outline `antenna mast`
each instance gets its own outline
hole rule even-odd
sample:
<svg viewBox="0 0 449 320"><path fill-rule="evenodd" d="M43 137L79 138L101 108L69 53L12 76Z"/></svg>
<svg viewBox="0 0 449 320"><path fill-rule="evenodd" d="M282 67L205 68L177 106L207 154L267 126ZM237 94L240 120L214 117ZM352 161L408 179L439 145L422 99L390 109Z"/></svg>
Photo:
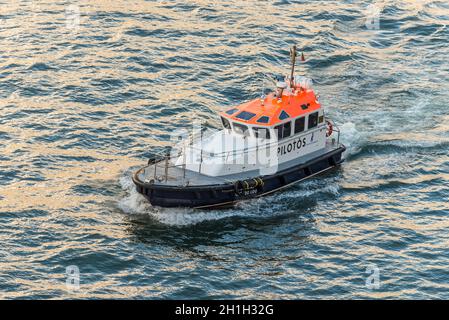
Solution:
<svg viewBox="0 0 449 320"><path fill-rule="evenodd" d="M294 46L290 49L291 65L291 72L290 83L290 87L293 88L294 82L294 74L295 66L297 55L297 50L296 45L292 45Z"/></svg>

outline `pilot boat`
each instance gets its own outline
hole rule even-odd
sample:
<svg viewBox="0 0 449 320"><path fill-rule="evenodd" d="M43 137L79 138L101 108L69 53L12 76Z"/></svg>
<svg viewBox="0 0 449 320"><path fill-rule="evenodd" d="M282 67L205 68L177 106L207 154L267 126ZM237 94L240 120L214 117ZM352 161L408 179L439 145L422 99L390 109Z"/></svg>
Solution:
<svg viewBox="0 0 449 320"><path fill-rule="evenodd" d="M182 133L175 138L171 152L156 155L149 160L147 165L135 172L133 178L137 191L145 197L153 206L170 207L215 208L232 206L240 201L265 196L337 167L344 161L342 155L346 148L340 141L340 129L327 117L312 87L311 79L301 76L295 76L295 65L297 58L296 45L290 49L291 61L291 72L289 76L275 78L275 91L261 97L226 110L220 113L221 129L212 132L199 128L192 133Z"/></svg>

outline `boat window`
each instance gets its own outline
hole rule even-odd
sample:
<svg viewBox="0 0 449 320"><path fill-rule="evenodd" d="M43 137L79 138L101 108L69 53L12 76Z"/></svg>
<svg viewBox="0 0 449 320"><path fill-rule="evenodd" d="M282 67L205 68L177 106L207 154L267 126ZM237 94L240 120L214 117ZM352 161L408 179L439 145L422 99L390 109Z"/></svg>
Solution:
<svg viewBox="0 0 449 320"><path fill-rule="evenodd" d="M235 108L228 110L225 112L229 115L232 115L233 114L237 111L239 110Z"/></svg>
<svg viewBox="0 0 449 320"><path fill-rule="evenodd" d="M250 134L247 126L241 124L235 123L233 124L234 128L234 131L239 134L241 134L245 136L249 136Z"/></svg>
<svg viewBox="0 0 449 320"><path fill-rule="evenodd" d="M236 117L236 118L248 121L249 120L253 118L253 117L257 115L255 114L250 112L244 111L240 112Z"/></svg>
<svg viewBox="0 0 449 320"><path fill-rule="evenodd" d="M279 120L284 120L290 117L288 113L286 113L283 109L279 116Z"/></svg>
<svg viewBox="0 0 449 320"><path fill-rule="evenodd" d="M294 129L295 134L299 133L304 131L305 127L305 117L302 117L295 120L295 131Z"/></svg>
<svg viewBox="0 0 449 320"><path fill-rule="evenodd" d="M324 115L321 115L319 118L318 123L323 123L324 121Z"/></svg>
<svg viewBox="0 0 449 320"><path fill-rule="evenodd" d="M291 122L286 122L288 123L284 123L283 128L283 138L289 137L291 134Z"/></svg>
<svg viewBox="0 0 449 320"><path fill-rule="evenodd" d="M309 115L308 124L308 129L310 129L316 127L318 124L318 112L316 112L314 113Z"/></svg>
<svg viewBox="0 0 449 320"><path fill-rule="evenodd" d="M222 117L221 116L222 123L224 128L227 129L231 129L231 127L230 122L226 119Z"/></svg>
<svg viewBox="0 0 449 320"><path fill-rule="evenodd" d="M268 128L264 128L254 127L253 130L254 130L254 134L256 138L269 139L270 139L270 133Z"/></svg>
<svg viewBox="0 0 449 320"><path fill-rule="evenodd" d="M291 122L287 122L287 123L282 124L274 128L277 133L278 139L279 140L289 137L291 134Z"/></svg>
<svg viewBox="0 0 449 320"><path fill-rule="evenodd" d="M267 116L263 116L261 117L256 121L259 123L268 123L269 121L269 117Z"/></svg>

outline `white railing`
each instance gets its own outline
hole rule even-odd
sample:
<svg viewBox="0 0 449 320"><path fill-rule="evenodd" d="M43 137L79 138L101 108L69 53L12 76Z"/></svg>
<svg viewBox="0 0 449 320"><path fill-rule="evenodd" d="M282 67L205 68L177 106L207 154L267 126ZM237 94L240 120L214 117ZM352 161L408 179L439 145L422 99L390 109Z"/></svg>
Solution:
<svg viewBox="0 0 449 320"><path fill-rule="evenodd" d="M237 150L226 151L215 153L205 152L202 148L197 146L193 143L189 143L189 149L202 153L202 157L215 158L222 158L231 156L235 156L252 152L256 152L261 148L265 149L279 146L279 140L276 138L268 140L265 144L260 144L256 142L256 146ZM323 128L324 125L321 125L312 130L304 132L304 135L293 135L286 139L282 140L282 143L288 143L288 142L302 137L311 133L313 133ZM201 145L203 142L202 138L198 141ZM338 132L338 142L339 140L339 130L333 130ZM261 141L253 138L255 141ZM334 129L337 126L333 125Z"/></svg>
<svg viewBox="0 0 449 320"><path fill-rule="evenodd" d="M200 142L202 145L203 139L203 131L191 133L186 139L187 143L184 143L181 149L175 157L183 157L183 161L182 165L170 165L171 156L172 155L165 150L155 154L153 158L149 160L148 166L154 165L153 179L160 181L157 176L157 169L160 168L163 162L164 174L163 180L168 181L169 168L182 168L184 181L186 177L186 147L198 151L200 156L198 164L199 166L199 173L201 173L201 167L205 159L222 158L220 159L226 158L226 162L231 157L236 157L239 155L244 155L254 151L258 152L259 148L263 147L265 149L278 146L278 140L261 145L258 144L254 147L244 149L220 152L221 153L206 153L201 147L197 147L195 143ZM333 131L337 133L337 146L340 145L340 128L332 121ZM302 137L293 135L289 139L283 140L284 143ZM312 133L322 129L323 124L312 131L307 131L306 134ZM335 144L334 137L331 144Z"/></svg>

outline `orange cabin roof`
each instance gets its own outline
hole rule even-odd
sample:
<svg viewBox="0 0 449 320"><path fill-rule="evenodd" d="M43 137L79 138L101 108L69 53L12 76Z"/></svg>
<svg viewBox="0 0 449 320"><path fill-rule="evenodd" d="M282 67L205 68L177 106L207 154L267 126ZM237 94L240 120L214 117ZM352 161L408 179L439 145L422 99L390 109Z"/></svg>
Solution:
<svg viewBox="0 0 449 320"><path fill-rule="evenodd" d="M263 104L260 99L256 99L232 108L220 113L221 116L232 121L261 126L272 126L286 121L286 120L298 117L320 109L321 105L319 104L313 91L311 90L304 90L294 95L283 95L281 101L274 97L274 94L271 94L266 97ZM236 117L243 111L245 111L256 115L247 120ZM268 122L257 122L263 116L269 117ZM289 117L283 119L279 119L283 111L287 113ZM229 110L237 109L232 114L228 114Z"/></svg>

